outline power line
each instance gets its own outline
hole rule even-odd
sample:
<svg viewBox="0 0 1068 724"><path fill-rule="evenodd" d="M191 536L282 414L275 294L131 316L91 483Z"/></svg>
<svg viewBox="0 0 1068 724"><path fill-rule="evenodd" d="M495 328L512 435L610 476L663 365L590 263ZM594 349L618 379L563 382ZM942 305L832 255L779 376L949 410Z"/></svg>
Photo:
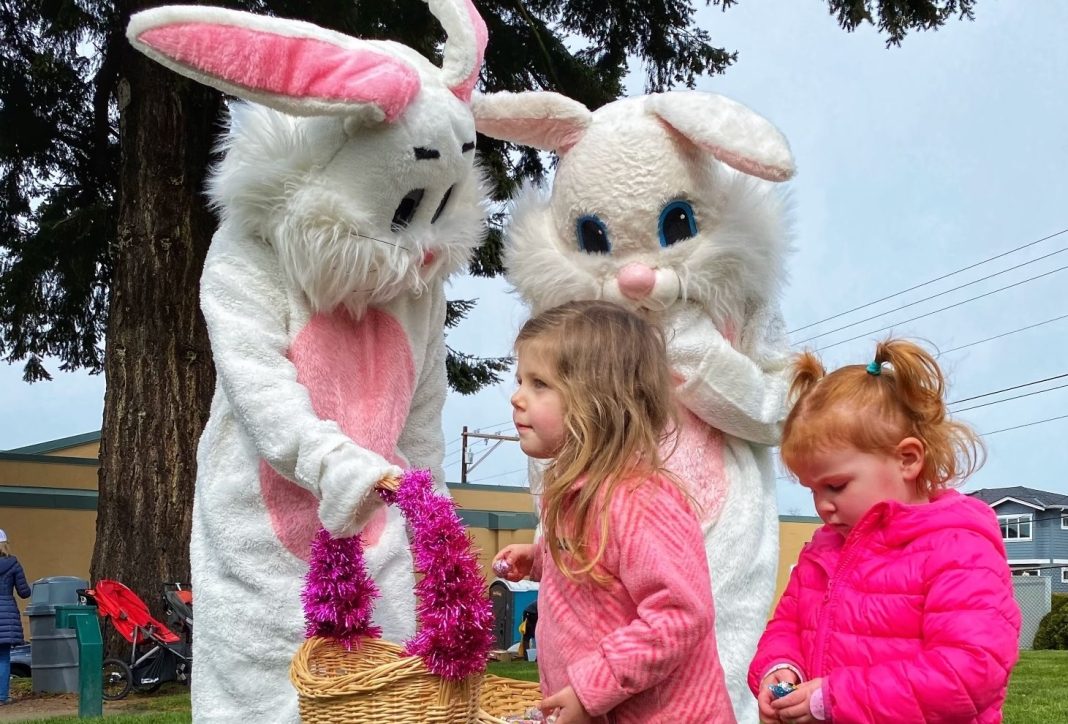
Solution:
<svg viewBox="0 0 1068 724"><path fill-rule="evenodd" d="M1045 389L1022 394L998 400L971 406L964 408L953 410L952 413L955 414L970 410L981 408L1035 395L1068 387L1068 384L1066 384Z"/></svg>
<svg viewBox="0 0 1068 724"><path fill-rule="evenodd" d="M476 431L493 431L497 428L504 427L513 424L513 421L510 419L505 421L482 427L476 429ZM463 437L461 436L456 438L446 446L446 450L451 447L462 443Z"/></svg>
<svg viewBox="0 0 1068 724"><path fill-rule="evenodd" d="M1068 232L1068 227L1055 233L1009 250L911 287L834 315L805 325L787 333L792 334L797 332L840 317L879 303L900 295L942 280L984 264L1030 247Z"/></svg>
<svg viewBox="0 0 1068 724"><path fill-rule="evenodd" d="M828 349L875 334L892 329L896 326L909 323L962 305L1021 285L1047 276L1068 269L1068 265L1066 265L1014 283L961 301L906 320L899 321L884 327L818 348L824 350Z"/></svg>
<svg viewBox="0 0 1068 724"><path fill-rule="evenodd" d="M1028 427L1054 421L1064 419L1068 419L1068 414L1031 422L1019 425L979 434L984 436L988 436L1004 432Z"/></svg>
<svg viewBox="0 0 1068 724"><path fill-rule="evenodd" d="M997 390L952 401L946 403L947 407L957 404L1009 391L1068 377L1068 373L1064 373L1058 375Z"/></svg>
<svg viewBox="0 0 1068 724"><path fill-rule="evenodd" d="M996 335L972 342L946 350L940 351L937 356L940 357L947 354L974 346L990 341L1048 324L1068 318L1067 314L1040 322L1015 329Z"/></svg>
<svg viewBox="0 0 1068 724"><path fill-rule="evenodd" d="M871 321L878 318L954 292L992 278L1043 260L1051 256L1068 251L1068 246L1037 258L994 273L966 283L908 303L880 313L825 332L820 333L800 341L792 343L794 346L856 326L867 321Z"/></svg>
<svg viewBox="0 0 1068 724"><path fill-rule="evenodd" d="M488 476L481 477L471 481L468 481L469 484L504 476L527 471L527 468L518 469L504 472Z"/></svg>

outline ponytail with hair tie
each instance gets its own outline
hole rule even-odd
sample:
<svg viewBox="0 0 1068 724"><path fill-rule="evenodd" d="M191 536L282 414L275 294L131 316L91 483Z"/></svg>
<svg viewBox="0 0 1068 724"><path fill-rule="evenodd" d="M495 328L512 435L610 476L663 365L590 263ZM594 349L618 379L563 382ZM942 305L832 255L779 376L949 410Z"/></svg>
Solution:
<svg viewBox="0 0 1068 724"><path fill-rule="evenodd" d="M812 450L831 444L849 444L865 452L888 453L905 437L914 437L924 445L924 465L917 482L919 492L926 494L963 481L983 463L985 450L981 440L968 424L951 418L945 402L946 382L943 374L932 354L913 342L901 339L889 339L878 343L872 361L865 365L850 365L828 373L813 352L805 352L795 358L791 395L794 405L785 423L780 453L791 470ZM844 404L849 414L841 415Z"/></svg>
<svg viewBox="0 0 1068 724"><path fill-rule="evenodd" d="M815 354L808 350L799 354L795 359L793 365L794 376L790 387L789 396L792 401L796 402L809 393L827 373L821 362Z"/></svg>

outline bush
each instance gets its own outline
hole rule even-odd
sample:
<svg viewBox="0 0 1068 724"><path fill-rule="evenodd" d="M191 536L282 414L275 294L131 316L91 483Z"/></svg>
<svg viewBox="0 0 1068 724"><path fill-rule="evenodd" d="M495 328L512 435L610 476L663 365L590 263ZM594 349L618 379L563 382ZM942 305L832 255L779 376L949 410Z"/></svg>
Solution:
<svg viewBox="0 0 1068 724"><path fill-rule="evenodd" d="M1037 650L1047 650L1052 649L1063 650L1068 649L1068 610L1064 603L1060 603L1049 613L1045 615L1041 621L1036 633L1032 647Z"/></svg>
<svg viewBox="0 0 1068 724"><path fill-rule="evenodd" d="M1058 612L1062 606L1068 605L1068 594L1055 593L1051 595L1051 612Z"/></svg>

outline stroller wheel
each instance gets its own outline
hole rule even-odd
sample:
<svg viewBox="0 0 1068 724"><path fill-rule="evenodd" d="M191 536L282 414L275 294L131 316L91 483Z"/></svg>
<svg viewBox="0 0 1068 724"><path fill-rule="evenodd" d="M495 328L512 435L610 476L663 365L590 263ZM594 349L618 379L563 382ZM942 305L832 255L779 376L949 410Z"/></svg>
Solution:
<svg viewBox="0 0 1068 724"><path fill-rule="evenodd" d="M110 658L103 661L102 682L102 691L103 699L110 701L122 699L128 695L132 687L132 680L130 668L125 661L115 658Z"/></svg>

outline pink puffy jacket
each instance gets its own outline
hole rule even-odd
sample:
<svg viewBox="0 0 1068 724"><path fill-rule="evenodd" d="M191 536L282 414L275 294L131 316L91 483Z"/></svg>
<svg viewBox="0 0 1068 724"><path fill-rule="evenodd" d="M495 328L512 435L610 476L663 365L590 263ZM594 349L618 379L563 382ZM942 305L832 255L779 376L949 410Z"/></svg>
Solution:
<svg viewBox="0 0 1068 724"><path fill-rule="evenodd" d="M829 527L819 529L805 548L761 641L749 672L749 685L755 694L768 669L785 662L798 669L806 680L823 676L823 697L829 720L837 724L883 722L1000 723L1010 672L1017 659L1020 618L996 516L988 505L950 490L921 506L888 501L874 505L845 539Z"/></svg>

